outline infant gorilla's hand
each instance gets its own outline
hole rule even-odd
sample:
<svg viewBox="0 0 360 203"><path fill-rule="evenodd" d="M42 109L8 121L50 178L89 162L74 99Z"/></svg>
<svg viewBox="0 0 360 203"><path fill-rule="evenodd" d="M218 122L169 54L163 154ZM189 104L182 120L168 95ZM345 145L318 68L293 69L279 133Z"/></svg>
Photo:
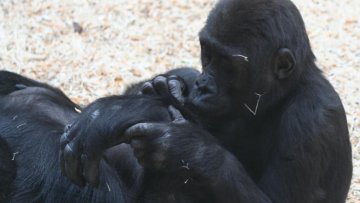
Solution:
<svg viewBox="0 0 360 203"><path fill-rule="evenodd" d="M149 95L172 96L182 104L183 104L185 100L184 96L184 92L186 89L185 83L184 83L183 79L177 76L173 75L168 76L164 75L156 76L156 77L150 81L144 83L139 93L140 94Z"/></svg>

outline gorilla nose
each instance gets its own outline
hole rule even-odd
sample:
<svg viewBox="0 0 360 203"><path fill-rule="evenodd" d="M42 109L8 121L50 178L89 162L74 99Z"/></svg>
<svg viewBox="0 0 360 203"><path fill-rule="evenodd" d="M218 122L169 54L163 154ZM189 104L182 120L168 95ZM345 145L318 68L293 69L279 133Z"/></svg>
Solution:
<svg viewBox="0 0 360 203"><path fill-rule="evenodd" d="M204 95L207 94L211 94L215 93L215 91L214 84L211 83L214 83L209 80L210 79L204 78L198 78L200 79L196 80L195 84L196 88L200 93Z"/></svg>

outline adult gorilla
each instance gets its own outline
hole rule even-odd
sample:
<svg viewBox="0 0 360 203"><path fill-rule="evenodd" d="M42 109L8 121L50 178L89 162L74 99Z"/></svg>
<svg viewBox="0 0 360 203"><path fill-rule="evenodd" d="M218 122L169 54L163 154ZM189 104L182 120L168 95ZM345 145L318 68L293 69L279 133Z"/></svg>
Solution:
<svg viewBox="0 0 360 203"><path fill-rule="evenodd" d="M203 71L198 77L193 87L187 87L190 93L182 98L182 81L166 77L158 77L144 85L143 93L167 94L169 88L176 98L195 114L201 127L180 117L172 122L150 122L140 123L128 129L125 135L132 138L131 142L140 163L155 175L148 177L158 177L144 193L144 196L162 192L170 176L178 177L178 184L165 189L166 202L183 200L184 194L191 196L195 193L202 194L199 198L204 202L264 202L315 203L319 202L334 203L345 202L350 182L352 170L351 151L344 109L337 94L315 64L315 58L310 45L301 16L294 4L287 0L221 0L211 12L206 24L200 35ZM77 183L85 181L97 185L97 163L102 154L98 149L95 137L105 136L106 132L96 131L95 127L80 122L70 130L64 151L64 165L67 175ZM122 136L105 143L109 146L116 145ZM79 130L85 126L91 129L82 134Z"/></svg>
<svg viewBox="0 0 360 203"><path fill-rule="evenodd" d="M165 198L154 192L154 197L147 196L145 200L142 196L144 190L148 192L148 188L164 188L162 192L168 191L168 184L153 186L154 181L158 183L156 176L149 176L135 158L133 151L129 145L119 145L109 148L109 144L128 142L130 138L116 136L122 135L127 128L139 122L169 122L182 118L180 114L171 104L181 109L186 114L191 115L176 102L164 97L141 95L113 96L100 99L82 109L65 96L61 91L46 84L35 81L7 71L0 71L0 202L22 203L37 202L59 203L70 202L76 203L133 202L150 202ZM67 141L67 136L71 122L75 127L81 127L79 133L84 133L90 135L85 138L91 142L92 151L104 152L101 160L98 160L100 175L98 188L86 187L82 189L75 185L65 176L61 172L59 161L59 151L64 148ZM189 82L194 81L194 70L184 68L172 70L168 74L175 74ZM141 85L137 84L129 88L125 94L134 94L138 92ZM166 183L171 183L172 178L168 177ZM69 171L69 167L63 167L63 171ZM60 135L64 134L65 127L65 134L60 141ZM195 199L184 195L183 199L188 198ZM82 110L82 117L78 112Z"/></svg>
<svg viewBox="0 0 360 203"><path fill-rule="evenodd" d="M84 116L80 116L79 112L80 108L65 96L60 90L7 71L0 71L0 202L24 203L41 202L55 203L74 202L102 203L107 202L142 202L140 193L146 185L143 176L144 170L137 162L130 147L126 145L119 145L109 149L101 147L113 142L105 138L111 138L112 133L121 134L130 126L140 122L152 121L165 122L170 122L174 119L179 118L179 112L172 107L168 110L170 100L156 96L136 95L130 96L114 96L100 99L82 110ZM81 132L85 133L89 130L89 135L104 132L109 137L103 136L99 137L96 147L92 142L92 150L104 150L103 159L98 161L100 173L100 185L96 188L92 187L79 188L61 173L59 161L59 151L66 141L66 137L60 140L61 135L69 130L69 123L75 123L80 122L83 128ZM124 136L119 142L129 142ZM186 74L181 75L182 69L177 73L186 78ZM137 88L133 87L128 90L129 93Z"/></svg>

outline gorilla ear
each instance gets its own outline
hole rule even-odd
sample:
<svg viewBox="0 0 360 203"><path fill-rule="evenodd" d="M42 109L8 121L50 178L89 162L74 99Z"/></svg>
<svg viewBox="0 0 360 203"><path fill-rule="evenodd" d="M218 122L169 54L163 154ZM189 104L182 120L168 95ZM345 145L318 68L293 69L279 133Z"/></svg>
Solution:
<svg viewBox="0 0 360 203"><path fill-rule="evenodd" d="M296 64L296 61L294 55L290 49L286 48L281 48L278 52L276 58L274 72L278 79L283 79L287 77L292 73L295 68Z"/></svg>

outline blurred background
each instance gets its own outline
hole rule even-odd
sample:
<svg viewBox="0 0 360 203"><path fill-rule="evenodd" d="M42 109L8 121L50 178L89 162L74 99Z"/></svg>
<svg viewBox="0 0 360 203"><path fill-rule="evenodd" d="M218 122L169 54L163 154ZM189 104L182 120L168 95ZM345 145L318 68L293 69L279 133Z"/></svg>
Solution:
<svg viewBox="0 0 360 203"><path fill-rule="evenodd" d="M100 97L120 93L130 84L163 72L174 67L187 66L200 68L200 49L197 36L205 21L208 13L215 3L213 0L103 0L0 0L0 69L10 70L47 83L59 87L77 103L86 104ZM360 203L360 95L360 0L298 0L294 2L302 13L314 51L318 59L317 63L341 96L346 109L349 129L353 146L354 168L353 182L348 200L349 203Z"/></svg>

